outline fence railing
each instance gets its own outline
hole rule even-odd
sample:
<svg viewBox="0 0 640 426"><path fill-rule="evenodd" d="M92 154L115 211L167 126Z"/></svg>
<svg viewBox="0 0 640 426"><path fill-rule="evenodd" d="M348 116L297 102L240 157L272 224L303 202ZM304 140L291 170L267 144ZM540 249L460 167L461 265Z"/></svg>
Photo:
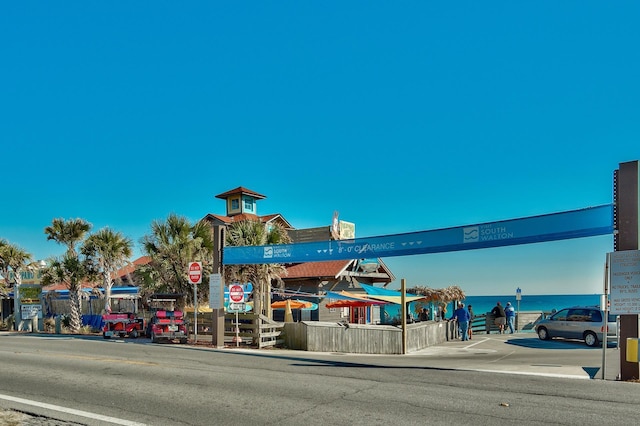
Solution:
<svg viewBox="0 0 640 426"><path fill-rule="evenodd" d="M259 348L276 346L283 343L282 332L285 323L275 322L263 315L257 315L253 313L239 313L236 318L236 313L227 313L225 316L225 323L224 328L225 340L237 343L249 344ZM197 331L199 336L211 335L213 331L213 323L211 314L203 314L199 314L197 323L198 327ZM187 314L189 326L189 333L194 335L195 329L194 314L191 312Z"/></svg>

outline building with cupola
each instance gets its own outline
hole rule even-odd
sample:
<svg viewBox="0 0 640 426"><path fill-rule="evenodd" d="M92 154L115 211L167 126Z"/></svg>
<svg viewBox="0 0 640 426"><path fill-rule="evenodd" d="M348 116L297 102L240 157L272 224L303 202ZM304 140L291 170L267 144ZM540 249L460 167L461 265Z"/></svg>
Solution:
<svg viewBox="0 0 640 426"><path fill-rule="evenodd" d="M349 308L326 308L326 304L333 301L325 297L326 291L339 292L343 290L356 294L365 294L360 284L378 285L385 286L396 279L381 259L352 259L284 264L287 271L286 276L281 277L284 282L284 292L273 292L273 302L287 298L309 301L316 305L317 309L308 310L302 309L294 313L295 320L328 321L344 321L360 323L376 322L379 318L375 307ZM286 229L293 243L324 241L355 237L355 226L351 223L339 221L334 215L334 223L314 228L296 229L279 213L260 215L258 211L258 201L263 200L266 196L244 187L239 187L214 196L225 201L226 215L209 213L203 219L211 225L214 243L213 266L214 273L221 273L222 255L227 227L233 223L245 220L261 221L266 226L276 222ZM273 310L273 320L283 320L284 312L280 310ZM341 223L344 229L341 235L340 228Z"/></svg>

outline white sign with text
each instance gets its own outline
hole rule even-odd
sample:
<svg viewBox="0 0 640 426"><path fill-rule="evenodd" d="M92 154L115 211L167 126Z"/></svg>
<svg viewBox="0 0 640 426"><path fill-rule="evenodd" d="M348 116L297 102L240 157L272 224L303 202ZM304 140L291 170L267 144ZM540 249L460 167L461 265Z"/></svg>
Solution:
<svg viewBox="0 0 640 426"><path fill-rule="evenodd" d="M636 250L630 250L626 251L619 251L610 253L610 312L613 314L640 314L640 251Z"/></svg>

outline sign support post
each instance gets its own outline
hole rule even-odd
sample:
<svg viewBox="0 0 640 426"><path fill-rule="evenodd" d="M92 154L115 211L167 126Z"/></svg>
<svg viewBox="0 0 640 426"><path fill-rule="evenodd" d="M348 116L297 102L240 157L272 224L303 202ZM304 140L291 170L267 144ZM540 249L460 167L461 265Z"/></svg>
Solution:
<svg viewBox="0 0 640 426"><path fill-rule="evenodd" d="M608 344L608 329L609 303L608 304L609 296L609 280L610 270L611 254L607 252L606 257L604 272L604 303L602 308L604 311L604 326L602 334L602 364L601 368L602 374L602 380L605 380L606 358L606 352Z"/></svg>
<svg viewBox="0 0 640 426"><path fill-rule="evenodd" d="M520 309L520 303L522 295L521 294L521 288L517 287L516 293L517 309L515 325L516 331L519 331L519 321L520 317L519 313Z"/></svg>
<svg viewBox="0 0 640 426"><path fill-rule="evenodd" d="M640 162L636 160L619 164L619 169L614 172L614 198L617 228L614 232L614 251L640 250L640 174ZM638 378L640 373L640 364L626 361L627 338L638 338L640 326L638 312L635 313L624 313L619 316L620 320L619 347L620 366L619 379L624 381ZM615 277L612 276L611 287L613 299L613 286ZM613 312L616 313L616 309L612 303Z"/></svg>
<svg viewBox="0 0 640 426"><path fill-rule="evenodd" d="M202 262L192 262L189 264L188 277L189 275L189 280L194 286L194 342L197 343L198 323L197 319L198 315L197 283L199 285L202 281Z"/></svg>

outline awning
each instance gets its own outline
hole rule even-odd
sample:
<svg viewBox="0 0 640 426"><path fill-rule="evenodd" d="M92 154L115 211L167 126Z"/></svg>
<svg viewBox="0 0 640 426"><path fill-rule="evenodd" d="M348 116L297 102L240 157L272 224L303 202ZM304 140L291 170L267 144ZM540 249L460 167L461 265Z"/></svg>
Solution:
<svg viewBox="0 0 640 426"><path fill-rule="evenodd" d="M325 297L331 299L339 300L356 301L362 301L366 302L370 304L381 304L385 303L384 301L376 300L370 298L366 295L355 294L343 290L343 291L339 292L327 291Z"/></svg>
<svg viewBox="0 0 640 426"><path fill-rule="evenodd" d="M338 308L347 307L351 308L354 307L366 307L368 306L384 304L385 302L378 301L372 300L336 300L335 302L331 302L324 305L328 308Z"/></svg>
<svg viewBox="0 0 640 426"><path fill-rule="evenodd" d="M398 291L381 288L361 283L361 287L365 290L368 298L375 299L391 303L398 304L402 304L402 293ZM424 296L418 296L406 293L405 294L405 301L406 303L414 301L426 299Z"/></svg>

